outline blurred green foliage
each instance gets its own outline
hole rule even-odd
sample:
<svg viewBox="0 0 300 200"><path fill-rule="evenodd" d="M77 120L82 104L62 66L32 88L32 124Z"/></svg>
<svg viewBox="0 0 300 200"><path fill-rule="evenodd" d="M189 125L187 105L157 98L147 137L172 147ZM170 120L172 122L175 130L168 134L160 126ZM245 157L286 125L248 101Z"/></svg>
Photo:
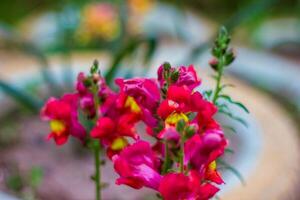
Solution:
<svg viewBox="0 0 300 200"><path fill-rule="evenodd" d="M185 7L190 8L196 11L200 11L211 18L216 20L222 23L226 19L230 17L237 11L250 4L254 2L264 2L261 0L242 0L244 1L236 0L185 0L184 3L179 0L162 0L166 2L171 2ZM299 0L279 0L272 8L265 11L267 13L274 16L277 15L295 15L299 14Z"/></svg>
<svg viewBox="0 0 300 200"><path fill-rule="evenodd" d="M42 12L46 10L58 10L62 8L64 4L68 3L72 3L80 5L89 2L86 0L1 0L0 13L0 17L1 21L10 24L15 24L33 12ZM246 0L242 1L238 0L187 0L183 1L177 0L161 0L164 2L170 2L182 6L191 8L204 14L220 22L229 17L236 11L242 9L246 5L257 0ZM295 16L299 14L299 0L279 0L277 4L271 9L265 12L271 15L295 15Z"/></svg>

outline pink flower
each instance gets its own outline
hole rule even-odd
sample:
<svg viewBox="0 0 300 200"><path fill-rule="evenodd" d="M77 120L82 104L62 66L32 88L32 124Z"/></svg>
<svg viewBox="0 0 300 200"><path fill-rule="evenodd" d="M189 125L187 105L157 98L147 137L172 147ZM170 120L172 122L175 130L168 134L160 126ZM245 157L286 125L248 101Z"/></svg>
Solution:
<svg viewBox="0 0 300 200"><path fill-rule="evenodd" d="M185 86L189 88L190 90L194 90L195 88L201 84L201 80L198 77L193 65L187 66L189 67L182 66L178 68L179 75L177 81L172 83L171 85L181 86ZM162 64L158 69L157 73L158 79L159 82L161 87L165 87L164 86L167 81L172 82L172 80L165 80L164 73L164 67ZM170 75L176 71L176 68L172 67L169 70Z"/></svg>
<svg viewBox="0 0 300 200"><path fill-rule="evenodd" d="M117 185L123 184L127 185L136 189L139 189L145 186L146 187L151 188L157 190L162 176L158 173L158 169L160 164L158 159L156 155L151 148L149 143L144 141L138 141L132 145L128 146L122 150L120 154L113 157L114 167L116 171L120 176L116 181Z"/></svg>
<svg viewBox="0 0 300 200"><path fill-rule="evenodd" d="M175 127L176 126L166 126L157 136L157 138L162 139L173 140L178 141L180 139L180 135L177 131Z"/></svg>
<svg viewBox="0 0 300 200"><path fill-rule="evenodd" d="M201 84L201 80L198 77L193 65L188 66L190 67L181 66L179 69L179 77L176 83L176 85L181 86L185 85L190 89L192 90L199 86Z"/></svg>
<svg viewBox="0 0 300 200"><path fill-rule="evenodd" d="M213 119L213 117L217 111L217 107L212 103L204 99L200 93L198 92L194 92L191 97L190 104L191 109L193 112L197 112L196 120L198 124L200 131L200 132L204 132L207 130L216 129L220 129L220 127L218 123Z"/></svg>
<svg viewBox="0 0 300 200"><path fill-rule="evenodd" d="M203 170L207 168L210 163L214 161L224 153L224 150L227 144L227 142L223 134L220 130L212 130L207 132L202 135L196 134L185 143L184 149L185 157L184 155L185 161L185 165L188 165L195 169L204 173Z"/></svg>
<svg viewBox="0 0 300 200"><path fill-rule="evenodd" d="M182 87L177 86L173 85L175 86L170 86L167 92L167 96L165 100L159 105L157 112L158 115L163 119L167 118L168 116L174 112L186 112L190 110L189 104L191 96L191 91L185 86L180 86Z"/></svg>
<svg viewBox="0 0 300 200"><path fill-rule="evenodd" d="M111 96L115 96L115 94L106 84L104 78L99 75L100 74L95 74L91 77L86 77L84 73L80 72L82 73L79 73L77 78L76 89L79 95L80 106L87 114L89 118L93 118L96 114L96 110L94 100L94 95L90 90L90 86L85 86L85 81L93 81L98 87L98 96L101 102L105 102L104 101Z"/></svg>
<svg viewBox="0 0 300 200"><path fill-rule="evenodd" d="M164 176L160 182L159 191L162 196L164 200L207 200L214 196L214 195L220 190L211 184L207 183L202 183L201 180L200 174L194 171L191 171L189 176L187 176L181 173L170 173Z"/></svg>
<svg viewBox="0 0 300 200"><path fill-rule="evenodd" d="M157 109L159 101L160 101L160 92L157 85L155 81L151 79L140 78L137 78L133 79L126 79L128 80L120 79L116 79L116 83L120 88L120 93L124 93L128 96L132 97L140 107L140 108L142 112L142 118L145 123L150 126L153 127L157 125L157 121L153 115L155 110Z"/></svg>
<svg viewBox="0 0 300 200"><path fill-rule="evenodd" d="M78 108L78 95L74 94L65 94L61 99L51 98L48 100L42 109L41 112L42 119L50 121L51 132L48 136L49 139L52 138L54 139L57 145L65 144L70 134L71 135L81 140L83 140L86 134L84 127L79 123L77 110Z"/></svg>
<svg viewBox="0 0 300 200"><path fill-rule="evenodd" d="M136 134L135 127L134 128L136 121L137 123L136 115L133 113L126 113L121 115L117 118L103 117L99 118L97 122L95 127L91 130L91 137L100 139L104 144L111 146L114 142L117 139L121 137L130 137L134 139L138 139L140 137Z"/></svg>

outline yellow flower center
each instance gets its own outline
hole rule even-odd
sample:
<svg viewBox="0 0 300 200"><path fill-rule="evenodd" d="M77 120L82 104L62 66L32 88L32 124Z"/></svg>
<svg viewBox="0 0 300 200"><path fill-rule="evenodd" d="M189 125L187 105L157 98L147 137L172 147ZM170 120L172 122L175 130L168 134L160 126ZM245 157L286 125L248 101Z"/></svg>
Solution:
<svg viewBox="0 0 300 200"><path fill-rule="evenodd" d="M141 111L141 109L134 99L133 97L129 96L128 96L126 100L125 105L126 108L130 108L131 111L135 113L140 113Z"/></svg>
<svg viewBox="0 0 300 200"><path fill-rule="evenodd" d="M118 137L120 138L115 139L112 144L111 147L111 149L117 151L122 149L127 146L128 143L127 140L122 137Z"/></svg>
<svg viewBox="0 0 300 200"><path fill-rule="evenodd" d="M65 126L64 122L60 120L51 120L50 123L50 127L51 131L57 135L58 136L62 134L66 127Z"/></svg>
<svg viewBox="0 0 300 200"><path fill-rule="evenodd" d="M188 122L189 119L188 118L185 114L181 113L174 113L170 115L169 115L165 121L165 123L170 124L168 125L173 125L177 124L180 120L185 120L183 121Z"/></svg>
<svg viewBox="0 0 300 200"><path fill-rule="evenodd" d="M208 167L209 169L209 170L213 171L216 170L217 165L216 162L217 161L214 161L210 163Z"/></svg>

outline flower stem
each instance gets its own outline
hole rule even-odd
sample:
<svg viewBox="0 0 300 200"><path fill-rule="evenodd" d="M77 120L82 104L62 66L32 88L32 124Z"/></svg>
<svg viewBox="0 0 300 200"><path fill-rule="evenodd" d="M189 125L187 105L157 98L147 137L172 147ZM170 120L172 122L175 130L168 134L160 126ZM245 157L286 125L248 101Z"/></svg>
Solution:
<svg viewBox="0 0 300 200"><path fill-rule="evenodd" d="M100 145L99 141L96 141L94 147L94 154L95 170L95 174L94 178L95 184L96 196L96 200L101 200L101 171L100 154Z"/></svg>
<svg viewBox="0 0 300 200"><path fill-rule="evenodd" d="M163 165L163 174L167 173L168 169L169 161L169 156L168 147L168 143L166 139L165 141L165 145L164 143L165 149L165 159Z"/></svg>
<svg viewBox="0 0 300 200"><path fill-rule="evenodd" d="M183 173L184 173L184 147L183 143L181 143L180 152L180 172Z"/></svg>
<svg viewBox="0 0 300 200"><path fill-rule="evenodd" d="M218 98L219 94L219 93L221 89L221 80L223 73L223 57L221 57L221 59L219 61L218 67L218 71L216 79L217 82L216 85L214 92L214 94L212 102L213 102L215 105Z"/></svg>

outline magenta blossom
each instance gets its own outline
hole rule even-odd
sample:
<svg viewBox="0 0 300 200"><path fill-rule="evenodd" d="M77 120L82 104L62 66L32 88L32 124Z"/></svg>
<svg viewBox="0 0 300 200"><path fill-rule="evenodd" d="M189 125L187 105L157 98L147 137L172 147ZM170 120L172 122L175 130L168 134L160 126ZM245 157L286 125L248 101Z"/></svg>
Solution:
<svg viewBox="0 0 300 200"><path fill-rule="evenodd" d="M116 184L124 184L132 187L138 189L142 188L143 186L151 188L157 190L161 179L162 178L158 171L160 163L158 158L152 149L149 143L144 141L139 141L123 149L120 154L113 157L114 167L116 171L121 177L116 180Z"/></svg>
<svg viewBox="0 0 300 200"><path fill-rule="evenodd" d="M41 111L41 118L50 122L51 133L48 136L49 139L52 138L54 139L57 145L61 145L67 142L69 135L73 136L81 140L83 140L86 134L84 127L79 123L78 118L78 111L77 113L78 105L78 94L65 94L61 99L51 98L47 101L45 105Z"/></svg>
<svg viewBox="0 0 300 200"><path fill-rule="evenodd" d="M161 181L159 188L159 191L162 196L164 200L207 200L213 197L219 190L218 188L211 184L207 183L202 183L201 181L201 177L199 173L195 171L191 171L189 176L187 176L181 173L172 173L165 175Z"/></svg>
<svg viewBox="0 0 300 200"><path fill-rule="evenodd" d="M224 150L227 144L227 142L223 134L224 133L219 130L212 130L206 132L202 135L197 134L192 137L186 141L184 150L185 154L185 165L190 164L191 167L200 171L207 167L210 163L214 161L220 156L224 153Z"/></svg>
<svg viewBox="0 0 300 200"><path fill-rule="evenodd" d="M137 103L140 107L142 111L143 115L142 118L144 122L148 125L152 127L154 127L157 125L157 121L153 115L158 106L158 104L160 100L160 92L156 82L155 81L151 79L141 78L136 78L134 79L126 79L128 80L120 79L116 79L116 83L120 88L120 92L134 98Z"/></svg>
<svg viewBox="0 0 300 200"><path fill-rule="evenodd" d="M193 65L191 65L187 67L186 66L182 66L178 68L178 73L179 73L177 81L173 82L172 85L183 86L185 85L186 86L191 90L195 89L195 88L201 84L201 80L198 77ZM158 80L160 84L161 87L165 87L164 86L167 81L171 82L174 80L165 80L164 73L164 65L161 65L158 70L157 72ZM174 73L176 70L176 68L172 67L169 69L169 73Z"/></svg>
<svg viewBox="0 0 300 200"><path fill-rule="evenodd" d="M179 72L179 77L176 83L176 85L181 86L186 85L190 89L192 90L201 84L201 80L198 77L193 65L191 65L188 67L182 66L178 68Z"/></svg>

